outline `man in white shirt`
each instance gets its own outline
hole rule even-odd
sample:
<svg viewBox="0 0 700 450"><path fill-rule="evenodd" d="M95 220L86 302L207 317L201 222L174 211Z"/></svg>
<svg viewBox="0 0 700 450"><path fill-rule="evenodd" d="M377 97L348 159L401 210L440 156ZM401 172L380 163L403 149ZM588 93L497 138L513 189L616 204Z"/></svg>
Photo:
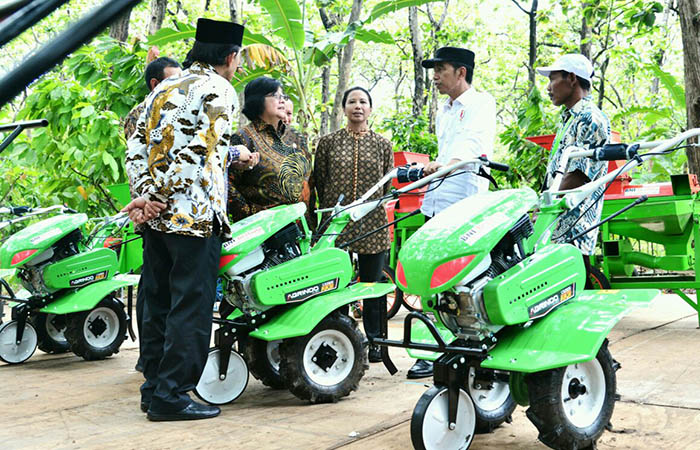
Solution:
<svg viewBox="0 0 700 450"><path fill-rule="evenodd" d="M484 155L491 159L496 126L496 102L490 94L479 92L471 86L473 74L475 54L471 50L454 47L444 47L437 50L433 59L423 60L422 67L434 69L433 80L439 92L449 97L439 110L436 120L436 132L438 139L438 158L427 165L424 170L425 175L432 174L442 167ZM425 195L421 210L428 220L449 206L471 195L488 190L488 180L471 173L458 171L443 179L434 181ZM418 360L406 375L412 379L432 376L432 361Z"/></svg>

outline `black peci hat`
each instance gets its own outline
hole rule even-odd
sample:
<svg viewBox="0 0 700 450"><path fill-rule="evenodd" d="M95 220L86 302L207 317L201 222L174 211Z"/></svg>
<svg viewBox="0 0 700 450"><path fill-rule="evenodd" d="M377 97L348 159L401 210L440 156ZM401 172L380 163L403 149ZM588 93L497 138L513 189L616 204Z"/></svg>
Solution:
<svg viewBox="0 0 700 450"><path fill-rule="evenodd" d="M225 21L218 21L202 18L198 18L195 39L202 43L231 44L241 46L244 30L244 26L239 24Z"/></svg>
<svg viewBox="0 0 700 450"><path fill-rule="evenodd" d="M475 54L471 50L454 47L443 47L437 50L436 50L434 58L422 61L422 67L427 68L434 68L435 64L439 62L443 62L454 63L466 66L473 69L474 67Z"/></svg>

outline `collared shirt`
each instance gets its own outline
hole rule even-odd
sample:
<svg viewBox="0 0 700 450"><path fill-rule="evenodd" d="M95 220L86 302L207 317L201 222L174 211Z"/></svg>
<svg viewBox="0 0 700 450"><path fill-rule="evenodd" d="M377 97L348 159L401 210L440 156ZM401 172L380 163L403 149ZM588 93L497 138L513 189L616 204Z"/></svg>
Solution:
<svg viewBox="0 0 700 450"><path fill-rule="evenodd" d="M558 165L564 149L570 146L576 146L585 149L599 147L609 142L611 133L609 119L595 104L590 95L577 102L570 110L566 109L562 112L559 130L557 134L559 144L550 156L547 171L547 179L551 180ZM582 203L566 213L561 217L553 233L556 242L565 242L577 234L589 228L600 220L603 204L602 196L605 188L601 186ZM594 161L589 158L569 159L565 172L580 171L593 181L607 174L607 161ZM586 255L593 254L598 233L598 227L572 243Z"/></svg>
<svg viewBox="0 0 700 450"><path fill-rule="evenodd" d="M178 77L169 78L160 83L147 97L145 110L139 117L136 131L129 140L126 156L126 168L134 193L147 199L166 203L166 207L159 216L148 222L148 226L157 231L200 237L212 236L215 217L220 225L223 237L228 237L230 233L225 204L226 191L224 169L227 165L234 91L230 83L210 66L196 62Z"/></svg>
<svg viewBox="0 0 700 450"><path fill-rule="evenodd" d="M485 155L491 158L496 128L496 102L490 94L479 92L471 86L454 101L447 100L439 111L436 120L436 132L438 139L438 156L436 161L444 165L453 159L466 160ZM488 191L488 181L472 173L460 171L447 178L433 182L424 197L421 212L427 216L432 217L454 203L478 192Z"/></svg>

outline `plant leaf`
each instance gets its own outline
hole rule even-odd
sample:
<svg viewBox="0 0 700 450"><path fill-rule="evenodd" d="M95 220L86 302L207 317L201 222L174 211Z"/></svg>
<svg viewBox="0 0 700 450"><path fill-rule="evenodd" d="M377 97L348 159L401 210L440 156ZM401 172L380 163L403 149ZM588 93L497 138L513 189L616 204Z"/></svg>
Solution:
<svg viewBox="0 0 700 450"><path fill-rule="evenodd" d="M369 23L384 15L398 10L404 8L412 6L419 6L427 3L440 1L442 0L390 0L386 1L383 1L375 5L369 16L364 22Z"/></svg>
<svg viewBox="0 0 700 450"><path fill-rule="evenodd" d="M260 5L267 11L270 17L275 34L283 38L286 44L297 51L303 48L305 41L305 33L303 28L301 11L297 2L292 0L259 0Z"/></svg>

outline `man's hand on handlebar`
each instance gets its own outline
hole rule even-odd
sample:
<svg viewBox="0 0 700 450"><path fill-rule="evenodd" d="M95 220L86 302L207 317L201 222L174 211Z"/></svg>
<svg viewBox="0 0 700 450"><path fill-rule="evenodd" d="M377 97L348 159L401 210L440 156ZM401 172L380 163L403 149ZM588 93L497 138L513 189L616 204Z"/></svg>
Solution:
<svg viewBox="0 0 700 450"><path fill-rule="evenodd" d="M444 166L442 164L437 162L438 161L431 161L424 167L423 172L425 176L430 175L436 172L441 168Z"/></svg>

